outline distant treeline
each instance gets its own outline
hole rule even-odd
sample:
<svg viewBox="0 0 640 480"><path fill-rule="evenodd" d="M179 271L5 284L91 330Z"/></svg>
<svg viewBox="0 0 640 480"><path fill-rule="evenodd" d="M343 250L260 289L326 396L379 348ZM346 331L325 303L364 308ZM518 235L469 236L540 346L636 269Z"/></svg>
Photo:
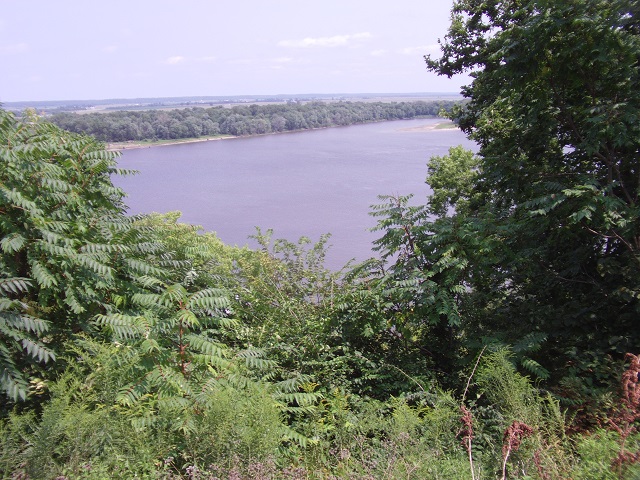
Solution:
<svg viewBox="0 0 640 480"><path fill-rule="evenodd" d="M205 136L226 135L243 136L366 123L389 120L408 119L419 117L437 116L442 110L450 110L456 102L451 101L384 102L340 102L330 103L320 102L259 105L254 104L231 107L192 108L165 110L125 111L86 114L58 113L47 119L68 131L89 134L101 141L108 142L194 138Z"/></svg>

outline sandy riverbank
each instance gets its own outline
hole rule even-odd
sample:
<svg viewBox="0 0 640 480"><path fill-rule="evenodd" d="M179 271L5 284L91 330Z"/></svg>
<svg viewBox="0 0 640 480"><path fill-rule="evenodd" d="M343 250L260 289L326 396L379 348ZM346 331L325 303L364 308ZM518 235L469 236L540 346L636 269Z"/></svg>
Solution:
<svg viewBox="0 0 640 480"><path fill-rule="evenodd" d="M123 142L107 143L107 151L119 151L133 149L148 148L162 146L190 143L222 140L232 138L238 138L231 135L226 136L206 137L183 139L179 139L164 141L137 142L135 141Z"/></svg>
<svg viewBox="0 0 640 480"><path fill-rule="evenodd" d="M456 124L450 121L444 121L433 124L425 125L401 129L401 131L412 132L442 131L443 130L453 130L458 128Z"/></svg>

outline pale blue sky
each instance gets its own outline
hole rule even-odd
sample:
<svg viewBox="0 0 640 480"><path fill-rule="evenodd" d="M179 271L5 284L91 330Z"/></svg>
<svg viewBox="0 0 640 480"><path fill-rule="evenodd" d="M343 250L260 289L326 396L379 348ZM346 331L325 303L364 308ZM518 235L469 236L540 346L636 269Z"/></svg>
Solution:
<svg viewBox="0 0 640 480"><path fill-rule="evenodd" d="M450 80L426 71L422 56L427 53L438 54L437 40L446 34L452 0L237 0L231 1L209 0L118 0L102 1L80 0L0 0L0 102L21 101L150 97L330 93L458 92L460 86L470 81L465 77Z"/></svg>

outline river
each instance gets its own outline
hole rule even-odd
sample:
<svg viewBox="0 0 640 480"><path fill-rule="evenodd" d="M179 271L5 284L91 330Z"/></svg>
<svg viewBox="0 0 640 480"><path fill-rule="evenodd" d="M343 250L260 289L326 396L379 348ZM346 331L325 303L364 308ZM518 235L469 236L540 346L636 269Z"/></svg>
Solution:
<svg viewBox="0 0 640 480"><path fill-rule="evenodd" d="M207 231L215 232L227 244L256 246L248 238L257 227L274 229L274 237L295 241L301 236L309 236L314 242L324 233L332 233L326 266L336 270L352 258L359 261L370 257L373 240L381 236L380 232L369 232L376 222L368 213L372 204L379 203L377 195L415 194L415 203L423 203L429 191L425 183L426 166L430 156L446 154L451 146L462 145L470 149L477 148L458 129L432 129L441 120L422 119L378 123L300 132L125 150L119 160L119 167L140 171L139 175L114 178L114 183L125 190L130 213L182 211L181 221L202 226Z"/></svg>

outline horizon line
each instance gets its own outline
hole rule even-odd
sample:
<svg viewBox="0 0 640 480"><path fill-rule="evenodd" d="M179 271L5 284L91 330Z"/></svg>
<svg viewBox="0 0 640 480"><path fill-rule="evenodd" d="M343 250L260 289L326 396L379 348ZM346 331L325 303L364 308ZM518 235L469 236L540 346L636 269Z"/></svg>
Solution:
<svg viewBox="0 0 640 480"><path fill-rule="evenodd" d="M193 95L171 96L128 97L95 98L81 99L32 100L25 100L3 101L0 98L0 105L21 104L38 104L68 102L104 102L127 101L153 100L166 99L230 99L255 98L302 97L309 97L356 96L397 96L408 95L412 96L421 95L445 95L462 96L460 92L442 91L425 91L423 92L346 92L324 93L291 93L269 94L244 94L222 95Z"/></svg>

